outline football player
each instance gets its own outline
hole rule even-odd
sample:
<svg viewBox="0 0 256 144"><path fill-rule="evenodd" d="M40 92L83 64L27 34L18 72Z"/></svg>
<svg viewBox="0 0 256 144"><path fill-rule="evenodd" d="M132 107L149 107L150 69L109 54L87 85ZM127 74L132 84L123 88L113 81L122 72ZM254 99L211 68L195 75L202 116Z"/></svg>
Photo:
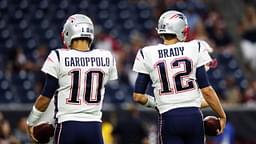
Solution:
<svg viewBox="0 0 256 144"><path fill-rule="evenodd" d="M209 83L205 68L205 65L211 61L211 59L205 46L201 41L193 40L194 41L185 42L189 31L187 19L183 13L171 10L164 13L159 17L157 32L164 41L164 43L145 47L139 50L135 59L133 70L138 73L133 96L134 101L139 103L148 107L156 107L160 114L159 127L159 144L204 144L204 132L202 115L200 110L201 100L201 96L200 89L205 100L213 110L220 118L221 129L219 130L219 134L222 134L226 121L226 116L218 97ZM150 80L152 80L155 98L147 95L145 95L146 86Z"/></svg>
<svg viewBox="0 0 256 144"><path fill-rule="evenodd" d="M62 32L64 44L66 48L58 49L51 51L42 68L42 70L46 75L46 83L41 94L37 99L27 120L28 128L29 133L34 142L37 142L33 135L33 128L48 106L53 96L55 101L56 122L57 124L55 130L55 143L62 144L76 144L80 143L103 144L103 141L101 129L101 124L102 112L101 112L105 89L104 86L108 81L117 79L116 63L114 57L109 51L97 49L92 50L90 47L94 39L94 26L90 18L81 14L74 14L68 18L63 28L63 32Z"/></svg>

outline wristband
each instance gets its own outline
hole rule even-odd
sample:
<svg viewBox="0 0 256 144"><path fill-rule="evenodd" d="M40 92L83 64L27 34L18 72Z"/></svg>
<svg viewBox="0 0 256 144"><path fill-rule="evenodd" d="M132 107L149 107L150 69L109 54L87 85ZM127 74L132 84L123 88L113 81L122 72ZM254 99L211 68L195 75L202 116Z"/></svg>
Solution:
<svg viewBox="0 0 256 144"><path fill-rule="evenodd" d="M44 112L42 112L38 110L37 109L34 105L30 114L27 119L27 125L32 126L34 126L39 119L43 113Z"/></svg>
<svg viewBox="0 0 256 144"><path fill-rule="evenodd" d="M149 95L146 95L148 99L145 105L143 106L154 108L156 107L156 103L155 98Z"/></svg>

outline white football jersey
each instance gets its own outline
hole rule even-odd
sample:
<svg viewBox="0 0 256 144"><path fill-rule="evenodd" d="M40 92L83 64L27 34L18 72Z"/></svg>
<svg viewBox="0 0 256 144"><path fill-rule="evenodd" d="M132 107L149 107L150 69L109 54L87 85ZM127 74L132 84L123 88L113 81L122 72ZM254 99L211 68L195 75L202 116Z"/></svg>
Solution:
<svg viewBox="0 0 256 144"><path fill-rule="evenodd" d="M108 80L112 80L117 79L117 72L115 59L109 51L97 49L85 52L71 49L58 49L51 52L45 62L42 68L42 71L58 79L59 85L55 98L56 100L55 108L57 121L59 123L66 121L101 121L102 114L101 110L105 91L104 87Z"/></svg>
<svg viewBox="0 0 256 144"><path fill-rule="evenodd" d="M184 107L200 107L201 101L201 96L200 91L196 82L196 69L199 67L204 65L212 60L208 53L206 44L201 44L201 41L194 40L189 42L179 42L175 44L171 45L165 45L161 44L150 46L145 47L139 50L134 63L133 70L140 73L149 74L151 79L153 83L152 86L154 89L154 93L156 100L157 107L160 113L163 113L167 111L175 108Z"/></svg>

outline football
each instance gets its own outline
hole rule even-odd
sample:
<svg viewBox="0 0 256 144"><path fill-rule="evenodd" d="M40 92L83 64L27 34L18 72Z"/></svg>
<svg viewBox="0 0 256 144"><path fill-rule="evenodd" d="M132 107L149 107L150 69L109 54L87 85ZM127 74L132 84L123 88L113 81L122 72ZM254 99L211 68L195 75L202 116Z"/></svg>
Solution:
<svg viewBox="0 0 256 144"><path fill-rule="evenodd" d="M215 116L208 116L206 117L205 117L203 121L204 121L204 125L205 133L207 136L217 136L218 132L217 134L217 129L220 129L220 123L219 119Z"/></svg>
<svg viewBox="0 0 256 144"><path fill-rule="evenodd" d="M39 124L35 126L34 125L33 132L33 136L37 139L39 143L45 143L49 142L51 136L52 137L54 134L54 128L52 124L46 123L43 123Z"/></svg>

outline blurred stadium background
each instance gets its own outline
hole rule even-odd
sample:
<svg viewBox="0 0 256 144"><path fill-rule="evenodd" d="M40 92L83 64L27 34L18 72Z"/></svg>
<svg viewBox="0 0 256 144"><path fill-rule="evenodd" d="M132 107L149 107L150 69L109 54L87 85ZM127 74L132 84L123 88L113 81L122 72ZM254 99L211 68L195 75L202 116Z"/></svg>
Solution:
<svg viewBox="0 0 256 144"><path fill-rule="evenodd" d="M224 135L217 137L207 137L207 143L212 144L256 144L256 18L256 0L250 0L53 0L0 0L0 124L0 144L10 143L24 144L28 143L24 128L27 114L40 91L44 82L44 76L39 70L50 50L62 47L60 36L64 22L68 16L77 13L86 14L92 18L95 24L96 38L92 47L111 50L116 55L119 74L119 80L111 83L107 86L104 106L103 127L106 144L137 144L141 143L156 144L157 116L156 112L133 104L131 97L135 75L131 70L136 51L143 46L160 42L155 30L158 18L163 11L170 9L180 10L185 13L188 18L191 32L191 39L202 39L208 41L213 49L212 56L218 60L218 68L208 70L210 81L216 90L224 106L228 116L228 123ZM210 109L203 110L205 116L214 114ZM123 135L126 139L122 143ZM136 142L137 138L140 142Z"/></svg>

